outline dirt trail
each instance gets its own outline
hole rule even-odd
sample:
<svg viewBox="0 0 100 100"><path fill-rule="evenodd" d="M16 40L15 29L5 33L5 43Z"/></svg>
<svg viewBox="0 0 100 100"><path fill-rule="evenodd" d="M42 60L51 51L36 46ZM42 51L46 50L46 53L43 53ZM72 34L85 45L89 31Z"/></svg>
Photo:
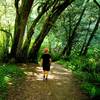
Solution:
<svg viewBox="0 0 100 100"><path fill-rule="evenodd" d="M26 65L24 64L22 68L25 72L27 74L27 78L25 82L24 82L18 86L17 85L16 90L12 89L10 89L9 94L8 100L89 100L88 97L81 93L81 92L78 85L77 84L77 80L73 77L71 72L64 68L60 65L58 64L52 63L51 68L51 70L49 74L49 78L48 81L43 81L42 74L42 68L40 67L35 67L37 68L31 67L29 66L35 66L33 65Z"/></svg>

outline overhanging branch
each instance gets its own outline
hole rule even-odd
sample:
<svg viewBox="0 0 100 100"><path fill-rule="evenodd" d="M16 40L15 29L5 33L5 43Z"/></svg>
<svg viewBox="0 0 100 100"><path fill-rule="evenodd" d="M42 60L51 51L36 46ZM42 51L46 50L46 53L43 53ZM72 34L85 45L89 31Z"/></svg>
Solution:
<svg viewBox="0 0 100 100"><path fill-rule="evenodd" d="M97 3L96 4L100 9L100 5L96 0L92 0L95 2L93 3Z"/></svg>
<svg viewBox="0 0 100 100"><path fill-rule="evenodd" d="M10 36L12 40L12 34L6 30L2 29L0 29L0 31L4 32Z"/></svg>

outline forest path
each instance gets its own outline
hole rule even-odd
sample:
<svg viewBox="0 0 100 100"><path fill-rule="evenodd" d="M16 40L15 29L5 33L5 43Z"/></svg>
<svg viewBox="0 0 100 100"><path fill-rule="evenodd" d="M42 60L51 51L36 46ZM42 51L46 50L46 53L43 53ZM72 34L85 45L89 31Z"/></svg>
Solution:
<svg viewBox="0 0 100 100"><path fill-rule="evenodd" d="M47 81L43 81L42 68L38 66L37 67L33 67L35 66L31 64L29 65L23 64L21 67L25 72L27 75L27 79L23 83L16 87L16 89L10 89L9 91L9 95L8 100L89 100L88 97L81 93L81 92L77 83L77 79L74 78L70 70L69 72L67 69L63 68L63 66L55 63L52 63L51 67L51 71L49 73L49 77Z"/></svg>

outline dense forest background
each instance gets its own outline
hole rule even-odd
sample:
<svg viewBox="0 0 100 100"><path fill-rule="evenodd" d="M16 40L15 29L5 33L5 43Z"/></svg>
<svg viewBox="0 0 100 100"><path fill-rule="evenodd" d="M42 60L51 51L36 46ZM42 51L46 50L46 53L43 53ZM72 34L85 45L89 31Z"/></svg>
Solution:
<svg viewBox="0 0 100 100"><path fill-rule="evenodd" d="M100 0L0 0L0 62L3 63L17 63L15 62L22 63L30 63L28 62L38 63L39 60L41 56L42 52L45 47L48 47L53 61L58 61L75 72L80 78L81 79L83 78L86 83L83 87L92 92L89 93L92 95L96 94L96 91L99 86L100 78L100 46L99 47L100 41ZM87 89L87 86L89 86L92 88Z"/></svg>
<svg viewBox="0 0 100 100"><path fill-rule="evenodd" d="M65 59L71 56L78 55L83 56L81 55L85 56L89 54L93 55L98 56L99 52L99 43L100 41L99 36L100 38L99 32L100 30L98 29L100 20L100 1L98 0L69 0L39 0L30 0L30 2L27 0L26 1L22 0L14 0L16 1L8 0L1 0L0 8L1 6L0 15L0 57L1 61L6 62L10 61L19 62L35 62L36 64L39 55L39 51L40 49L40 53L43 47L47 47L49 48L54 60L56 60L63 57Z"/></svg>

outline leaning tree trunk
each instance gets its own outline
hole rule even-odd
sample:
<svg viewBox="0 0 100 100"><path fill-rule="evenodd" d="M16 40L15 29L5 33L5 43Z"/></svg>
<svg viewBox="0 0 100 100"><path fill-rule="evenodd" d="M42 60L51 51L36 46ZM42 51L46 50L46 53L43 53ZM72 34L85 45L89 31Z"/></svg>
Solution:
<svg viewBox="0 0 100 100"><path fill-rule="evenodd" d="M19 8L19 4L18 1L20 0L15 0L16 13L15 26L14 34L14 38L11 50L11 57L15 57L13 58L19 57L21 48L22 46L23 40L25 29L27 22L30 11L34 0L29 0L31 1L27 0L22 0L21 6Z"/></svg>
<svg viewBox="0 0 100 100"><path fill-rule="evenodd" d="M49 1L50 0L47 0L42 7L41 10L36 18L33 22L27 34L27 37L24 43L24 45L22 49L23 54L25 57L26 59L27 57L27 55L30 44L32 36L33 36L36 24L38 23L40 19L51 7L55 2L53 2L49 4L48 5Z"/></svg>
<svg viewBox="0 0 100 100"><path fill-rule="evenodd" d="M86 45L82 54L82 55L86 55L88 50L88 48L94 36L95 35L99 25L100 21L100 8L99 11L99 15L95 26L93 31L92 32L90 37Z"/></svg>
<svg viewBox="0 0 100 100"><path fill-rule="evenodd" d="M67 41L70 37L72 28L71 17L70 12L69 15L69 28L68 37L68 39L66 35L66 43ZM61 56L64 56L66 52L67 48L67 42L61 54ZM67 34L67 32L68 31L66 25L63 25L64 28ZM65 19L64 20L65 22Z"/></svg>
<svg viewBox="0 0 100 100"><path fill-rule="evenodd" d="M30 51L29 57L33 59L31 60L36 63L37 63L38 52L43 41L45 37L48 33L52 26L55 22L59 16L62 12L62 10L63 12L65 8L70 4L71 4L71 3L73 0L70 2L70 0L65 0L63 3L52 9L51 13L50 13L45 22L41 31L39 35L35 41L33 45L31 50Z"/></svg>
<svg viewBox="0 0 100 100"><path fill-rule="evenodd" d="M79 54L81 56L83 51L84 51L85 46L88 39L89 31L90 31L91 19L90 20L89 25L87 29L87 33L86 33L82 47Z"/></svg>
<svg viewBox="0 0 100 100"><path fill-rule="evenodd" d="M33 45L29 55L32 59L34 63L37 63L37 57L38 51L43 41L43 40L48 33L50 29L52 26L53 25L50 25L49 21L51 20L48 18L45 23L43 27L41 32L35 41Z"/></svg>
<svg viewBox="0 0 100 100"><path fill-rule="evenodd" d="M99 26L100 20L100 4L95 0L93 0L96 5L97 5L99 9L98 13L99 11L98 16L98 18L93 31L92 32L90 37L86 45L82 54L82 55L86 55L88 50L88 48L93 38L96 33L97 30Z"/></svg>
<svg viewBox="0 0 100 100"><path fill-rule="evenodd" d="M24 45L21 51L23 54L25 59L27 59L27 55L28 51L31 41L32 35L33 37L35 27L41 16L40 13L34 21L33 21L32 25L29 30L27 34L27 36L25 40Z"/></svg>
<svg viewBox="0 0 100 100"><path fill-rule="evenodd" d="M66 52L65 51L67 58L71 53L71 52L74 40L75 40L77 32L76 31L80 23L86 9L87 3L90 1L88 0L87 0L84 7L82 12L77 23L76 24L76 25L73 30L71 35L68 40L66 47L64 48Z"/></svg>

